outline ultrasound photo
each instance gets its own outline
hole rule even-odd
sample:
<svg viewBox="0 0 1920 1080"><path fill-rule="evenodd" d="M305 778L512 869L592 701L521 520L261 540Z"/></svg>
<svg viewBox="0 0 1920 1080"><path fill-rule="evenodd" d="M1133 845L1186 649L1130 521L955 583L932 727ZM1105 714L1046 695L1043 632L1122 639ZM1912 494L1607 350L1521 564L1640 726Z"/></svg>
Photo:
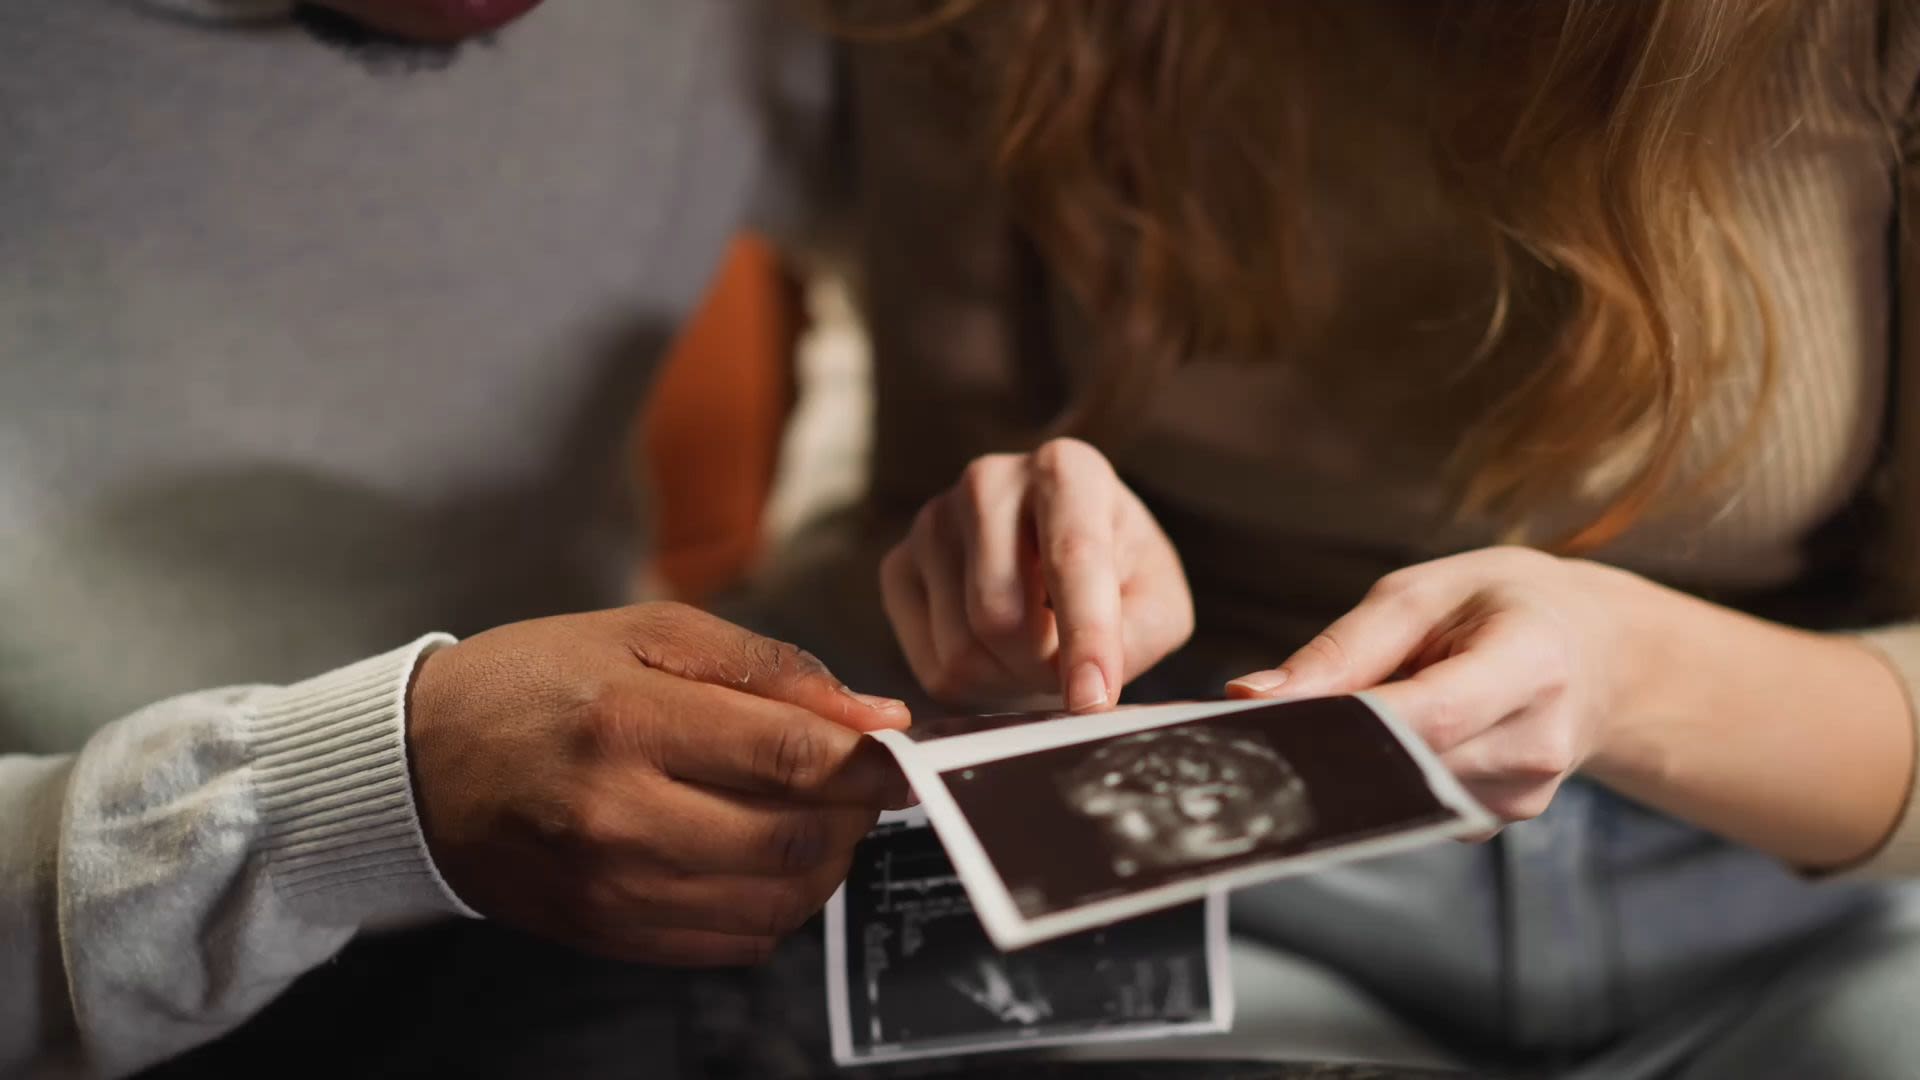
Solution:
<svg viewBox="0 0 1920 1080"><path fill-rule="evenodd" d="M1423 743L1360 695L1285 702L1216 702L1134 707L1095 715L1027 714L977 718L972 729L928 738L880 733L919 794L990 937L1002 949L1014 949L1199 898L1211 889L1229 888L1483 831L1491 821Z"/></svg>
<svg viewBox="0 0 1920 1080"><path fill-rule="evenodd" d="M933 829L885 823L861 844L846 885L829 910L829 983L835 1054L844 1063L873 1062L1105 1039L1224 1030L1229 1006L1225 964L1224 912L1201 901L1059 939L1016 953L1000 952L986 935Z"/></svg>
<svg viewBox="0 0 1920 1080"><path fill-rule="evenodd" d="M941 775L1023 917L1034 918L1189 876L1363 839L1386 831L1449 820L1454 814L1431 792L1418 766L1365 706L1348 697L1250 710L983 763Z"/></svg>

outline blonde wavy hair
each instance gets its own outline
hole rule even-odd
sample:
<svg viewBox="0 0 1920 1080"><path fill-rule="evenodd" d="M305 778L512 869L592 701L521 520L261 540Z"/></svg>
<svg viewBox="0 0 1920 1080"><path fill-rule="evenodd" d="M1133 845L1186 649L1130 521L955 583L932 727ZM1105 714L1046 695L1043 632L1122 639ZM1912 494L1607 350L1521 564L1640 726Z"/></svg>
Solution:
<svg viewBox="0 0 1920 1080"><path fill-rule="evenodd" d="M1695 416L1734 361L1761 353L1753 420L1768 397L1775 366L1770 306L1733 206L1734 171L1752 133L1741 130L1742 98L1756 92L1793 4L1785 0L1333 0L1387 4L1430 39L1435 76L1431 151L1446 194L1482 231L1496 281L1481 346L1462 366L1491 353L1507 334L1524 278L1545 276L1560 299L1550 347L1487 404L1454 455L1460 508L1517 523L1605 465L1617 470L1598 511L1549 542L1563 551L1587 551L1625 532L1671 490L1684 461ZM1313 17L1316 0L866 0L856 37L966 34L969 90L983 111L983 134L1016 221L1076 300L1099 317L1106 363L1069 412L1065 427L1100 438L1125 430L1166 369L1201 354L1257 355L1287 340L1307 285L1288 269L1311 205L1301 158L1312 95L1297 85L1301 19ZM1738 443L1707 476L1719 475L1738 455Z"/></svg>

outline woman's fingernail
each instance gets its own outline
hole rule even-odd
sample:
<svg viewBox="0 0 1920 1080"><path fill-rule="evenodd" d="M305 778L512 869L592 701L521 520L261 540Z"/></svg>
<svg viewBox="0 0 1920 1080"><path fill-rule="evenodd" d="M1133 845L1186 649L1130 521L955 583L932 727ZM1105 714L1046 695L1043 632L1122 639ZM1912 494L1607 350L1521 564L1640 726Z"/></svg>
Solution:
<svg viewBox="0 0 1920 1080"><path fill-rule="evenodd" d="M1282 686L1288 681L1288 674L1283 668L1270 671L1253 673L1233 680L1227 684L1231 688L1239 688L1254 693L1270 693Z"/></svg>
<svg viewBox="0 0 1920 1080"><path fill-rule="evenodd" d="M1077 712L1098 708L1107 704L1109 699L1104 677L1098 664L1087 660L1074 669L1068 686L1067 703L1070 710Z"/></svg>

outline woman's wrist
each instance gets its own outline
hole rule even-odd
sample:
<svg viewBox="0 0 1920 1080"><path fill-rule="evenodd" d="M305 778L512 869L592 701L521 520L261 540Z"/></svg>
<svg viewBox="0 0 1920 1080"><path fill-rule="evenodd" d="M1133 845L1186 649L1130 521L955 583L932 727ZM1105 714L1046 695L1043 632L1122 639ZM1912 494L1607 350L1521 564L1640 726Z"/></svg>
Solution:
<svg viewBox="0 0 1920 1080"><path fill-rule="evenodd" d="M1837 865L1868 855L1882 840L1903 807L1913 759L1913 724L1904 688L1889 666L1867 646L1849 637L1808 632L1732 611L1614 568L1579 563L1608 613L1614 652L1601 663L1615 673L1613 695L1598 722L1584 772L1618 791L1728 835L1768 848L1806 865ZM1775 817L1759 807L1774 798L1800 810Z"/></svg>
<svg viewBox="0 0 1920 1080"><path fill-rule="evenodd" d="M1602 655L1591 660L1604 673L1605 691L1584 771L1601 779L1611 775L1657 778L1667 773L1671 725L1696 712L1689 699L1698 696L1696 680L1713 677L1688 661L1685 626L1694 614L1685 609L1690 598L1624 569L1584 560L1567 560L1569 572L1579 577L1595 608L1603 613Z"/></svg>

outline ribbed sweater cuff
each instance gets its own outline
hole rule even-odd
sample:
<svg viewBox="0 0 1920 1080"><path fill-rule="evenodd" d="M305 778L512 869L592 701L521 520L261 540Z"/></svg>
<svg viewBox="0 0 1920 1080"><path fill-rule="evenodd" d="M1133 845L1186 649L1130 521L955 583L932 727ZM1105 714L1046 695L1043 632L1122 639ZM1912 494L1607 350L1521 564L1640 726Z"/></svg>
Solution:
<svg viewBox="0 0 1920 1080"><path fill-rule="evenodd" d="M405 701L414 668L422 657L454 639L433 633L402 648L263 695L251 719L254 787L265 833L269 869L277 892L307 918L327 925L351 925L435 913L475 914L448 887L429 856L413 798L405 738Z"/></svg>
<svg viewBox="0 0 1920 1080"><path fill-rule="evenodd" d="M1879 878L1909 877L1920 872L1920 785L1910 779L1906 805L1899 820L1880 848L1862 862L1840 872L1840 877ZM1879 654L1898 678L1906 692L1910 717L1920 726L1920 661L1920 626L1902 625L1858 634L1854 637ZM1916 731L1916 740L1920 740L1920 730Z"/></svg>

